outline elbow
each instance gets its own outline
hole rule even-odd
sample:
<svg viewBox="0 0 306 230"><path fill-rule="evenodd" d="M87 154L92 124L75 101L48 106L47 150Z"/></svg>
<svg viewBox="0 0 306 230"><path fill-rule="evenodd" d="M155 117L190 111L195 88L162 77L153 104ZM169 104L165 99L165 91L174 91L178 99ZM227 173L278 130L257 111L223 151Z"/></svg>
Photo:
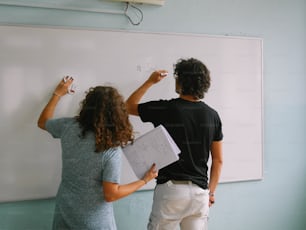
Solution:
<svg viewBox="0 0 306 230"><path fill-rule="evenodd" d="M216 158L212 160L212 165L213 165L217 166L222 167L223 163L223 159L221 158Z"/></svg>
<svg viewBox="0 0 306 230"><path fill-rule="evenodd" d="M114 194L107 193L109 194L104 193L103 196L104 194L104 200L107 202L113 202L117 200L119 199L117 198L116 197Z"/></svg>
<svg viewBox="0 0 306 230"><path fill-rule="evenodd" d="M44 123L40 121L38 121L37 124L37 126L41 129L45 130L45 123Z"/></svg>
<svg viewBox="0 0 306 230"><path fill-rule="evenodd" d="M112 202L116 201L116 199L112 198L106 198L105 196L104 200L109 203Z"/></svg>
<svg viewBox="0 0 306 230"><path fill-rule="evenodd" d="M135 104L128 101L126 101L126 107L128 114L132 115L139 116L138 111L138 104Z"/></svg>
<svg viewBox="0 0 306 230"><path fill-rule="evenodd" d="M38 120L37 121L37 126L41 129L46 130L46 124L48 120L48 118L43 117L45 116L40 116Z"/></svg>
<svg viewBox="0 0 306 230"><path fill-rule="evenodd" d="M217 164L221 167L223 164L223 159L218 159L216 160L216 164Z"/></svg>
<svg viewBox="0 0 306 230"><path fill-rule="evenodd" d="M220 159L216 159L216 162L221 165L223 164L223 159L219 158Z"/></svg>

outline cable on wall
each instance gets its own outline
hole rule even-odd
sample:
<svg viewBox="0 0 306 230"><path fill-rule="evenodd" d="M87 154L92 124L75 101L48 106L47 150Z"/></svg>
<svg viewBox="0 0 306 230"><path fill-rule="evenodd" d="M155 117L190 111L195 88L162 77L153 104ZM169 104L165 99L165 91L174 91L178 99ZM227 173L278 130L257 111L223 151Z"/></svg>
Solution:
<svg viewBox="0 0 306 230"><path fill-rule="evenodd" d="M132 4L128 2L126 4L125 15L127 17L131 24L135 25L139 25L142 22L143 18L143 12L139 8ZM134 11L134 15L138 18L138 21L137 22L133 21L133 20L129 14L129 8L132 8L137 11Z"/></svg>
<svg viewBox="0 0 306 230"><path fill-rule="evenodd" d="M90 8L80 8L76 7L60 6L57 4L35 3L23 3L11 1L2 1L1 0L0 5L10 6L21 7L42 8L46 9L63 10L87 12L99 13L123 15L127 17L129 21L132 25L138 25L142 22L143 18L143 13L140 8L136 7L135 5L128 2L126 2L126 6L124 11L109 10ZM135 18L137 19L132 19Z"/></svg>

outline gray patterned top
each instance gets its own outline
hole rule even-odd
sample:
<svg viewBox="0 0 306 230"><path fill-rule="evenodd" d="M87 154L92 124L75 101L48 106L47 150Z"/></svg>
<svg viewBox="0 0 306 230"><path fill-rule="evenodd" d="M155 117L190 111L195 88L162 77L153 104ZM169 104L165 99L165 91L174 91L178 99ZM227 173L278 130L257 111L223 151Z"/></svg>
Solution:
<svg viewBox="0 0 306 230"><path fill-rule="evenodd" d="M83 139L81 136L81 130L78 124L74 118L60 118L58 119L51 119L47 121L46 126L47 131L55 138L60 138L62 150L62 176L60 185L56 197L56 204L53 225L53 229L94 230L116 230L116 225L113 210L113 206L111 202L106 202L103 197L103 192L102 181L120 183L121 167L121 160L122 150L120 147L110 149L101 153L94 152L95 148L95 139L93 133L89 133Z"/></svg>

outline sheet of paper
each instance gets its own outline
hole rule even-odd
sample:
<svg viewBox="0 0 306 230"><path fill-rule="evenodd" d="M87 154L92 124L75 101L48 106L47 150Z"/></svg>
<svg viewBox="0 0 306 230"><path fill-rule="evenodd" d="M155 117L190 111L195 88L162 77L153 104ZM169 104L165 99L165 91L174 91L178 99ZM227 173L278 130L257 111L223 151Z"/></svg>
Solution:
<svg viewBox="0 0 306 230"><path fill-rule="evenodd" d="M180 150L164 127L160 125L136 139L133 144L129 144L122 149L124 153L135 174L138 178L142 178L148 170L154 162L158 170L178 160L179 159L178 155L180 152Z"/></svg>

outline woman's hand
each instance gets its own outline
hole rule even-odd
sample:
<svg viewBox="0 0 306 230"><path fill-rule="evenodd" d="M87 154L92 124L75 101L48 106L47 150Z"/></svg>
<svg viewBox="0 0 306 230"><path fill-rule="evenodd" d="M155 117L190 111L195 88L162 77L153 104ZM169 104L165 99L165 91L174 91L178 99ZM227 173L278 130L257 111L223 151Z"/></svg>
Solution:
<svg viewBox="0 0 306 230"><path fill-rule="evenodd" d="M110 182L104 181L102 182L103 190L103 195L104 199L108 202L112 202L122 198L136 191L143 186L148 182L156 177L157 177L158 174L155 163L152 166L147 172L142 179L133 182L128 184L120 185L117 183Z"/></svg>
<svg viewBox="0 0 306 230"><path fill-rule="evenodd" d="M150 181L158 176L158 172L156 168L156 164L154 163L144 176L142 179L145 183L146 184Z"/></svg>
<svg viewBox="0 0 306 230"><path fill-rule="evenodd" d="M61 96L63 96L68 93L69 93L69 88L73 81L73 78L68 76L67 76L63 78L54 91L52 96L47 104L41 113L37 123L40 128L45 130L46 129L45 125L47 120L53 118L54 111L59 100L60 100Z"/></svg>
<svg viewBox="0 0 306 230"><path fill-rule="evenodd" d="M60 97L66 95L68 92L69 94L69 88L72 84L74 79L72 78L74 77L66 76L60 81L61 82L57 85L56 89L55 89L53 94ZM74 93L73 90L72 93Z"/></svg>

